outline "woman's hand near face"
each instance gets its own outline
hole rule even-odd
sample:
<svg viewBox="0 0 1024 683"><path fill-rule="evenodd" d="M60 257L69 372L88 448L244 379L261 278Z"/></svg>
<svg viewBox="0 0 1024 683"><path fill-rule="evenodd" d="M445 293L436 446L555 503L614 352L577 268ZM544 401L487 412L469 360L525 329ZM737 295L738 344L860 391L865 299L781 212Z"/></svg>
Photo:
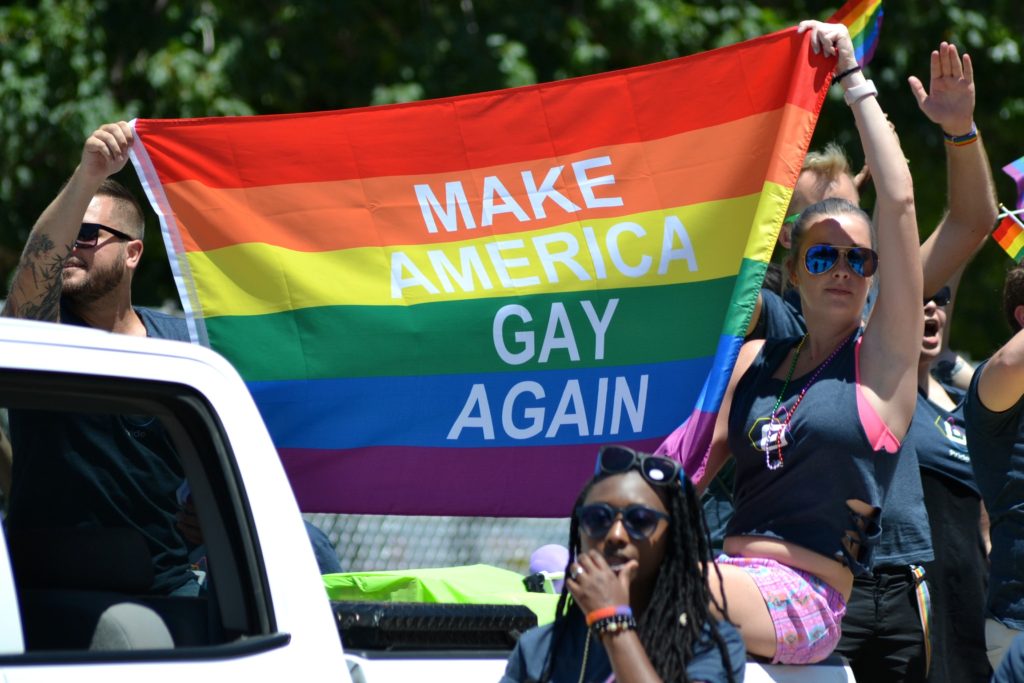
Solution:
<svg viewBox="0 0 1024 683"><path fill-rule="evenodd" d="M602 554L594 548L579 555L572 567L567 581L567 585L581 611L585 615L595 610L611 606L629 605L630 585L640 565L635 558L623 564L618 572L612 570ZM660 681L635 630L601 633L601 641L611 662L615 679L621 683L656 683Z"/></svg>
<svg viewBox="0 0 1024 683"><path fill-rule="evenodd" d="M639 564L635 559L624 564L618 572L612 570L603 556L597 550L593 549L579 555L566 580L569 589L575 601L585 615L590 612L604 607L630 604L630 584L636 574Z"/></svg>

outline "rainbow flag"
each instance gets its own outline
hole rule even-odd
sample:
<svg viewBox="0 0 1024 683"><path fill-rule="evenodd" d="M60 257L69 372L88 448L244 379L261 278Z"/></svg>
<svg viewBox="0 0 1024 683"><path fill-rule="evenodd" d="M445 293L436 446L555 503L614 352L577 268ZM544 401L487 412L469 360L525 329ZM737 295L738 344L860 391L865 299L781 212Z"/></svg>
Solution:
<svg viewBox="0 0 1024 683"><path fill-rule="evenodd" d="M304 511L564 517L593 464L598 444L616 442L650 450L692 413L702 417L717 411L829 82L833 64L811 53L805 37L789 30L727 48L648 66L547 84L408 104L308 114L189 120L136 120L132 159L157 212L194 337L224 354L240 371L261 410ZM695 438L710 438L708 419L699 419Z"/></svg>
<svg viewBox="0 0 1024 683"><path fill-rule="evenodd" d="M1000 222L993 232L992 237L1016 263L1021 263L1024 258L1024 156L1003 167L1003 171L1013 179L1018 189L1018 197L1015 210L1010 210L1001 204Z"/></svg>
<svg viewBox="0 0 1024 683"><path fill-rule="evenodd" d="M858 63L862 66L867 65L873 58L879 41L879 37L883 16L882 0L849 0L828 20L834 23L844 23L848 28L853 42Z"/></svg>
<svg viewBox="0 0 1024 683"><path fill-rule="evenodd" d="M1005 211L1001 220L992 234L993 238L1013 260L1019 264L1024 258L1024 219L1024 213L1018 215L1014 212Z"/></svg>

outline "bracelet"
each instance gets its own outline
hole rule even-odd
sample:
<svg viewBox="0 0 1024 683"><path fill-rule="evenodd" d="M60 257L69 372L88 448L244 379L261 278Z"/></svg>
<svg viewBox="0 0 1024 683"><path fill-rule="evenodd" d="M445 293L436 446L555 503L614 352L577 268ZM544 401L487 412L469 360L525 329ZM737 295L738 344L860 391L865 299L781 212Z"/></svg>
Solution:
<svg viewBox="0 0 1024 683"><path fill-rule="evenodd" d="M637 629L637 622L631 613L626 615L617 615L606 617L595 622L590 628L595 632L599 634L610 633L614 633Z"/></svg>
<svg viewBox="0 0 1024 683"><path fill-rule="evenodd" d="M835 76L832 83L839 83L847 76L862 70L862 68L859 64L846 70Z"/></svg>
<svg viewBox="0 0 1024 683"><path fill-rule="evenodd" d="M866 80L865 82L847 89L844 94L844 98L847 104L851 106L857 102L869 96L877 96L878 91L872 80Z"/></svg>
<svg viewBox="0 0 1024 683"><path fill-rule="evenodd" d="M588 626L593 626L598 622L603 620L620 616L627 616L632 617L632 613L631 608L627 605L613 606L615 605L596 609L586 614L586 622Z"/></svg>
<svg viewBox="0 0 1024 683"><path fill-rule="evenodd" d="M962 135L951 135L943 131L943 136L946 143L955 146L965 146L973 143L978 140L978 132L975 124L972 122L971 130L967 133Z"/></svg>

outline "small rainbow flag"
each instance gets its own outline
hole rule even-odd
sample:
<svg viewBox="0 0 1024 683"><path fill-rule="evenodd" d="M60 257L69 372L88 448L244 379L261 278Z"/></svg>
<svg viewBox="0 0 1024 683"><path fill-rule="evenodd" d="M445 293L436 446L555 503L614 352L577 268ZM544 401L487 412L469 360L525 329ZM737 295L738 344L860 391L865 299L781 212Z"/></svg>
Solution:
<svg viewBox="0 0 1024 683"><path fill-rule="evenodd" d="M699 444L706 444L824 98L833 63L810 51L807 37L791 29L711 52L616 72L528 87L391 106L292 115L176 120L136 120L132 159L158 215L193 336L224 354L245 378L277 447L302 509L307 511L514 516L565 516L582 482L591 474L597 445L614 441L651 451L689 415Z"/></svg>
<svg viewBox="0 0 1024 683"><path fill-rule="evenodd" d="M1018 265L1024 258L1024 223L1022 219L1023 213L1012 212L1001 206L1004 210L1002 219L991 236Z"/></svg>
<svg viewBox="0 0 1024 683"><path fill-rule="evenodd" d="M1000 203L1001 215L1001 220L991 235L1015 262L1020 263L1024 258L1024 156L1003 167L1003 171L1014 180L1018 190L1018 197L1015 210L1013 212Z"/></svg>
<svg viewBox="0 0 1024 683"><path fill-rule="evenodd" d="M828 21L835 23L844 23L848 28L853 42L858 63L862 66L868 65L874 55L878 44L883 15L882 0L848 0Z"/></svg>

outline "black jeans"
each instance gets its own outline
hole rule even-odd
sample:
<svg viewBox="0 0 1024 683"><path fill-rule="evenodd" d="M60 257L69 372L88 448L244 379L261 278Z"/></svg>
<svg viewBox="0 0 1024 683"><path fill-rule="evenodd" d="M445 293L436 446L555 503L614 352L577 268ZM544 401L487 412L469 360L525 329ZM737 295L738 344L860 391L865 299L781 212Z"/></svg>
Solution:
<svg viewBox="0 0 1024 683"><path fill-rule="evenodd" d="M992 674L986 651L984 610L986 601L988 568L978 524L981 503L975 492L943 476L922 468L922 484L932 532L935 560L924 565L931 593L932 615L931 631L933 650L929 683L988 683Z"/></svg>
<svg viewBox="0 0 1024 683"><path fill-rule="evenodd" d="M857 681L885 683L890 681L923 682L926 677L926 651L916 592L917 584L910 567L877 567L871 576L855 579L853 590L842 625L842 637L835 651L848 659Z"/></svg>

